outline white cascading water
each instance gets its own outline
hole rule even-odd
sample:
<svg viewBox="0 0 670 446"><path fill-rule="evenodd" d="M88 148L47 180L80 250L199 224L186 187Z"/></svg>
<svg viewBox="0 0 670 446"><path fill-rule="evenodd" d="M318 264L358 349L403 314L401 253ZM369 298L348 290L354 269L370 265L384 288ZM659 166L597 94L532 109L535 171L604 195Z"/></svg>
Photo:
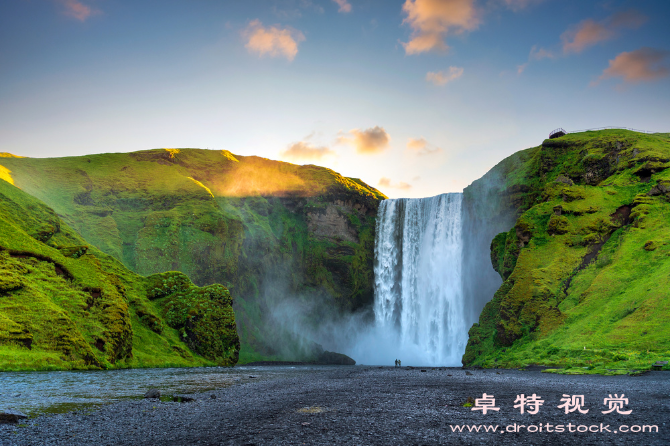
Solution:
<svg viewBox="0 0 670 446"><path fill-rule="evenodd" d="M427 365L441 365L460 366L467 340L461 274L463 244L461 232L461 210L462 194L452 193L429 198L415 199L390 199L382 201L378 211L375 247L375 301L374 305L375 323L378 331L394 333L397 340L397 356L403 354Z"/></svg>

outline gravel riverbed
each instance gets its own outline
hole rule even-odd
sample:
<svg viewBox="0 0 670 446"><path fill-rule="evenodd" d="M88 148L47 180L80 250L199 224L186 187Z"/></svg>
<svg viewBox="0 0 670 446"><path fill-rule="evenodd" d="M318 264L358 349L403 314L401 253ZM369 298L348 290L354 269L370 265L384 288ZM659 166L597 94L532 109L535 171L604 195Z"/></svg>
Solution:
<svg viewBox="0 0 670 446"><path fill-rule="evenodd" d="M299 371L288 376L271 379L249 379L229 387L190 395L195 401L182 403L143 399L132 399L61 414L43 414L17 425L0 425L0 444L7 445L295 445L307 444L386 445L482 444L510 445L541 444L577 444L582 445L623 444L670 445L670 372L651 372L641 376L572 376L513 370L480 370L343 366ZM494 396L497 410L485 414L462 405L470 398L481 399L484 393ZM584 395L583 414L578 410L566 414L561 401L564 395ZM523 394L545 400L534 415L532 405L525 406L525 413L514 407L517 396ZM610 409L604 399L621 397L623 393L629 404L621 403L620 412L601 413ZM470 432L468 426L496 426L495 432ZM656 425L659 432L649 432L647 427ZM648 432L623 432L637 430L636 425ZM559 425L564 426L564 432L556 432Z"/></svg>

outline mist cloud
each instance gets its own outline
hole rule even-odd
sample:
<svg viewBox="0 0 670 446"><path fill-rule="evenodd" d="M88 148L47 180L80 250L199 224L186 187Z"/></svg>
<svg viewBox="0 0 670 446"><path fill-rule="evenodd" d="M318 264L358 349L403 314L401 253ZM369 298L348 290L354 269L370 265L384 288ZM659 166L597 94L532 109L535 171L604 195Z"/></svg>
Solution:
<svg viewBox="0 0 670 446"><path fill-rule="evenodd" d="M243 34L247 41L245 46L251 53L256 53L260 56L268 55L272 57L284 57L291 61L294 59L298 52L298 47L299 43L305 40L305 36L300 32L289 27L281 29L275 26L271 26L267 28L263 26L260 20L256 19L249 23Z"/></svg>

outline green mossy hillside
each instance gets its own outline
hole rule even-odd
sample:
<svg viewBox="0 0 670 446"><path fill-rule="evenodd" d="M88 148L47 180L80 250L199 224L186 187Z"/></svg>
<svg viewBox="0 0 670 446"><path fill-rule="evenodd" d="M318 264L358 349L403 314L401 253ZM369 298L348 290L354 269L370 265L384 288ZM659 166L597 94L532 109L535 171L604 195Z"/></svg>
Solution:
<svg viewBox="0 0 670 446"><path fill-rule="evenodd" d="M491 244L491 262L504 281L480 315L479 322L471 328L463 364L490 367L517 367L529 364L538 364L585 370L648 369L654 361L670 357L670 274L670 140L667 134L641 134L620 129L572 134L546 141L540 146L513 155L494 168L488 177L499 179L496 191L499 206L491 214L516 213L516 222L510 230L495 237ZM482 189L476 183L470 193Z"/></svg>
<svg viewBox="0 0 670 446"><path fill-rule="evenodd" d="M303 353L282 350L281 346L304 344L302 340L290 340L282 327L288 321L276 315L289 299L297 305L321 305L336 312L352 312L370 306L373 300L373 273L374 237L376 211L383 194L358 179L346 178L329 169L310 165L302 166L260 158L234 155L227 151L192 149L158 149L147 151L46 159L2 158L0 164L7 178L54 209L70 227L103 252L113 256L137 274L148 275L170 271L182 271L197 285L222 284L234 293L236 319L242 343L242 361L267 358L302 359ZM304 323L316 326L331 317L325 310L312 312Z"/></svg>
<svg viewBox="0 0 670 446"><path fill-rule="evenodd" d="M235 365L239 358L240 343L237 333L234 313L232 308L233 300L228 290L219 283L202 287L194 286L185 274L178 272L168 272L154 275L148 277L148 295L160 309L168 326L177 330L181 338L191 350L207 358L221 362L227 365Z"/></svg>
<svg viewBox="0 0 670 446"><path fill-rule="evenodd" d="M118 261L90 245L60 219L52 209L5 181L0 181L0 370L98 369L106 368L186 366L224 364L234 365L239 348L229 294L223 289L212 290L189 287L188 292L211 299L219 298L217 311L224 314L212 316L205 309L202 318L191 318L189 330L196 334L194 339L219 339L219 348L210 352L180 338L179 328L165 323L167 311L147 298L150 280L131 272ZM172 317L189 317L190 308L174 308ZM162 298L169 299L178 294L176 290ZM207 318L217 321L212 324Z"/></svg>

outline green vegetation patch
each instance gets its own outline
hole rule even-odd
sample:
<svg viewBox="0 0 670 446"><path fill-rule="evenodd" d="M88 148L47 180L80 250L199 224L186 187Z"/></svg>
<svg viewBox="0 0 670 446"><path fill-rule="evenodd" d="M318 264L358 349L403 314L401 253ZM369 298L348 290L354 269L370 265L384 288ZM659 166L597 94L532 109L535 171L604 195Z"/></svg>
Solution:
<svg viewBox="0 0 670 446"><path fill-rule="evenodd" d="M153 282L130 271L117 260L93 247L61 221L52 209L5 181L0 181L0 370L100 369L105 368L183 366L205 365L224 362L209 359L190 350L187 343L180 338L178 330L166 326L157 307L147 298L147 289ZM231 355L226 364L234 364L237 338L234 332L234 316L228 303L226 338ZM188 282L195 293L199 290Z"/></svg>
<svg viewBox="0 0 670 446"><path fill-rule="evenodd" d="M492 263L505 282L484 309L477 324L470 329L464 364L488 367L520 367L531 364L554 366L562 373L593 373L616 374L649 369L654 361L667 360L670 355L670 327L665 319L670 312L670 275L670 206L666 186L670 173L666 167L670 156L670 143L666 138L620 130L609 130L569 135L545 142L539 147L516 154L493 169L502 169L509 165L527 166L507 179L507 190L524 190L515 201L502 202L517 212L518 218L515 227L495 238L491 246Z"/></svg>
<svg viewBox="0 0 670 446"><path fill-rule="evenodd" d="M180 271L190 278L189 283L173 283L169 291L156 293L154 283L148 287L149 299L155 302L191 283L202 286L220 283L234 294L237 322L243 348L253 357L301 359L300 354L280 350L278 346L292 344L299 347L305 340L293 340L281 330L282 321L268 319L268 315L289 295L305 306L321 301L340 312L354 311L372 303L375 214L379 203L386 196L359 179L347 178L329 169L312 165L299 166L257 157L238 156L226 151L191 149L157 149L131 153L121 153L50 159L2 158L1 162L16 185L54 209L66 224L93 246L118 260L135 273L148 276L169 271ZM58 230L59 218L51 218L34 227L35 235L45 241ZM138 316L150 332L158 334L161 329L146 303ZM72 258L82 255L71 243ZM318 317L304 323L319 324ZM337 228L329 232L326 227Z"/></svg>

